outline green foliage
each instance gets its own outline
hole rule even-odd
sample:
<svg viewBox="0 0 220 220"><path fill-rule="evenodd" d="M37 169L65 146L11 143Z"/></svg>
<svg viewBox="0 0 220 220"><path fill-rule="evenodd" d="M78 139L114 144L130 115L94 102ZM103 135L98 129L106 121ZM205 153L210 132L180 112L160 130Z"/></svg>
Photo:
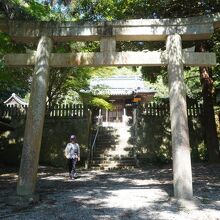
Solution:
<svg viewBox="0 0 220 220"><path fill-rule="evenodd" d="M49 3L45 5L45 1L35 0L2 0L0 3L0 11L6 15L9 19L51 21L73 20L82 21L100 21L124 19L155 18L163 18L184 17L212 13L220 10L220 2L212 0L196 1L161 0L157 1L149 0L100 0L58 1L46 1ZM89 86L87 81L92 75L99 76L109 76L118 73L122 74L122 69L114 68L89 68L82 70L78 69L70 70L51 70L52 88L48 91L52 93L50 99L54 98L54 102L61 102L67 94L80 94L80 88ZM142 73L147 81L148 79L158 91L157 97L167 97L167 75L166 70L153 67L142 67ZM24 51L24 46L13 44L9 36L0 34L0 63L1 75L1 79L9 85L14 84L13 79L9 79L13 72L8 74L10 71L5 69L3 60L1 58L1 54L17 51ZM71 43L56 44L54 47L54 52L95 52L99 50L100 42L69 42ZM146 50L165 49L165 44L156 42L117 42L117 48L119 51L134 50L132 51ZM198 78L196 74L197 69L188 69L185 74L188 96L195 98L200 98L200 86ZM212 50L217 53L217 58L220 59L219 38L219 33L216 33L212 40L214 45ZM219 86L219 66L216 66L213 71L213 76L215 79L215 85ZM71 17L63 17L67 15L55 7L55 4L68 8L68 12ZM21 77L24 77L26 71L22 71ZM23 82L27 82L30 74L27 74L27 78ZM18 78L21 76L17 73ZM16 82L14 86L17 87Z"/></svg>
<svg viewBox="0 0 220 220"><path fill-rule="evenodd" d="M70 48L71 52L98 52L100 47L100 42L95 41L93 42L71 42L70 44Z"/></svg>
<svg viewBox="0 0 220 220"><path fill-rule="evenodd" d="M124 76L140 75L140 68L136 68L134 69L131 67L100 67L96 67L94 68L90 68L90 70L91 76L96 77L104 77L102 78L109 77L115 75L126 75Z"/></svg>
<svg viewBox="0 0 220 220"><path fill-rule="evenodd" d="M51 10L47 7L44 7L46 6L40 4L33 0L26 1L20 0L12 0L10 1L16 5L14 6L20 7L24 14L30 15L29 16L37 19L46 21L49 20L53 19L53 14Z"/></svg>
<svg viewBox="0 0 220 220"><path fill-rule="evenodd" d="M95 98L91 99L90 103L92 106L96 106L101 108L106 109L112 110L112 105L106 101L102 98L97 97L93 97Z"/></svg>
<svg viewBox="0 0 220 220"><path fill-rule="evenodd" d="M14 51L19 52L24 52L26 48L22 45L18 45L12 42L10 38L7 34L3 33L0 33L0 102L5 101L13 92L16 93L22 97L26 96L25 95L29 90L30 72L30 68L9 68L5 66L4 61L4 55L5 53L9 53Z"/></svg>
<svg viewBox="0 0 220 220"><path fill-rule="evenodd" d="M80 0L78 1L71 1L70 10L72 14L77 20L90 21L94 21L107 20L107 21L123 19L129 19L152 18L160 18L183 17L196 16L209 13L216 12L220 11L220 2L215 0L194 1L182 0L183 1L175 0L160 0L156 1L152 0L145 1L147 0Z"/></svg>
<svg viewBox="0 0 220 220"><path fill-rule="evenodd" d="M30 91L30 87L31 77L33 70L32 68L7 68L4 64L4 54L9 53L25 53L27 49L33 49L33 45L17 44L10 39L9 35L0 32L0 102L5 100L14 92L23 97ZM27 20L42 20L46 21L53 20L57 20L57 15L48 8L40 4L33 0L26 1L18 0L2 0L0 3L0 14L3 14L10 19Z"/></svg>
<svg viewBox="0 0 220 220"><path fill-rule="evenodd" d="M54 105L58 103L63 103L66 99L65 103L68 99L68 103L72 103L79 102L80 98L79 94L81 89L84 88L88 87L88 80L90 77L89 73L88 68L61 68L63 69L56 68L52 68L50 72L49 87L47 95L48 97L48 103L53 106ZM77 96L77 99L72 97L72 100L69 95L73 95ZM64 97L67 96L68 94L68 97Z"/></svg>
<svg viewBox="0 0 220 220"><path fill-rule="evenodd" d="M46 5L38 3L36 0L3 0L0 4L0 9L1 13L5 14L9 19L30 20L51 21L57 21L64 20L64 17L62 17L62 14L52 11L50 7Z"/></svg>
<svg viewBox="0 0 220 220"><path fill-rule="evenodd" d="M101 20L112 20L115 16L115 11L117 10L116 5L115 5L113 0L108 0L94 1L80 0L82 1L77 1L72 3L71 6L71 12L77 20L88 20L96 21Z"/></svg>
<svg viewBox="0 0 220 220"><path fill-rule="evenodd" d="M139 114L137 128L136 140L136 144L139 157L140 158L144 158L149 162L167 162L171 160L171 134L169 126L170 126L169 117L162 118L152 117L141 117Z"/></svg>
<svg viewBox="0 0 220 220"><path fill-rule="evenodd" d="M63 151L68 141L71 134L75 134L80 145L81 149L81 160L80 164L84 164L84 162L87 158L87 154L89 134L88 121L85 119L77 119L71 118L64 120L62 118L58 118L55 120L48 119L46 116L45 120L45 124L42 136L42 140L39 163L46 165L64 167L66 166L66 162ZM25 123L25 119L21 118L12 118L12 122L11 122L16 129L12 131L7 131L0 135L0 143L1 149L0 158L1 164L6 164L15 166L19 166L22 150L24 134Z"/></svg>
<svg viewBox="0 0 220 220"><path fill-rule="evenodd" d="M29 90L30 86L30 70L28 69L13 69L4 68L4 72L3 70L0 74L0 102L4 101L8 98L10 97L10 96L13 92L17 94L22 97L24 97Z"/></svg>
<svg viewBox="0 0 220 220"><path fill-rule="evenodd" d="M156 1L150 0L82 0L75 1L65 0L58 1L69 8L68 13L64 13L60 10L55 8L52 0L47 5L36 0L0 0L0 16L5 15L8 19L21 20L56 21L75 20L83 22L86 21L109 21L123 19L165 18L186 17L207 14L220 11L220 0L214 0L192 1L184 0L160 0ZM107 97L81 93L81 88L88 88L88 81L91 76L109 76L115 74L132 74L132 71L124 68L116 68L108 67L106 68L81 68L51 69L49 90L48 91L48 101L52 104L66 102L82 102L107 109L111 109L111 105L105 101ZM32 69L28 68L22 68L10 69L5 67L3 57L4 53L17 52L24 52L29 48L33 49L31 45L21 45L13 43L7 34L0 33L0 101L5 100L12 92L16 92L23 97L29 92ZM170 131L168 126L169 120L166 118L161 120L156 119L151 121L140 122L139 129L137 146L140 153L150 152L156 160L167 161L171 159L170 144ZM157 91L156 101L161 101L160 97L168 97L167 72L165 68L143 67L142 72L145 79L153 84L153 86ZM99 42L72 42L54 45L54 52L94 52L99 51L100 46ZM185 80L187 87L187 95L191 98L201 99L201 89L198 72L198 68L187 68L184 73ZM156 42L117 42L117 50L120 51L160 50L165 50L165 44ZM203 143L199 140L193 146L192 154L194 158L205 159L206 152ZM216 52L218 64L220 60L220 33L217 31L211 40L211 50ZM194 142L196 136L200 138L203 132L199 126L200 121L193 121L190 125L193 130L191 138ZM220 64L213 69L213 77L215 80L215 86L220 86ZM140 137L146 133L142 129L147 132L147 137ZM184 41L184 46L188 47Z"/></svg>
<svg viewBox="0 0 220 220"><path fill-rule="evenodd" d="M90 68L84 67L86 68L74 68L56 69L52 69L50 75L48 94L48 103L52 106L58 103L85 103L85 104L103 108L106 109L111 109L112 105L106 101L107 96L100 95L96 95L86 91L89 87L89 81L91 74ZM93 68L92 73L96 72Z"/></svg>
<svg viewBox="0 0 220 220"><path fill-rule="evenodd" d="M151 86L157 91L154 97L154 100L160 102L161 98L165 98L168 99L169 95L168 87L167 84L164 83L163 76L161 75L159 76L158 76L156 81L154 82L156 83L151 83Z"/></svg>
<svg viewBox="0 0 220 220"><path fill-rule="evenodd" d="M201 100L201 85L199 72L199 68L195 67L191 68L190 68L184 71L184 79L186 86L187 92L187 96L192 99Z"/></svg>
<svg viewBox="0 0 220 220"><path fill-rule="evenodd" d="M167 115L161 116L151 115L153 116L145 115L143 109L139 108L137 120L136 128L136 132L134 140L136 145L136 150L139 159L142 164L145 160L148 163L152 162L153 163L166 163L171 161L172 157L171 137L171 133L169 113ZM207 151L204 145L203 137L204 133L201 123L201 117L188 117L190 144L192 150L191 151L192 161L202 161L207 160Z"/></svg>

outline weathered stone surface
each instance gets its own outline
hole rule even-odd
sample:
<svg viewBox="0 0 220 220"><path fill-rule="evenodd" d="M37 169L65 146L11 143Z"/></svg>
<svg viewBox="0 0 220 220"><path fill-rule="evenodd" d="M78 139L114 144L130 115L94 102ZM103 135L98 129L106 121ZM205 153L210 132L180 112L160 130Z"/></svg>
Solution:
<svg viewBox="0 0 220 220"><path fill-rule="evenodd" d="M168 64L167 55L166 51L162 52L155 51L149 52L114 52L114 50L109 51L103 48L102 51L104 52L90 53L77 53L51 54L50 65L52 67L62 67L85 66L131 66L135 65L146 66L163 66ZM212 66L216 65L216 57L215 53L200 53L184 52L182 60L183 64L187 66ZM35 53L29 54L6 54L4 58L7 66L29 66L34 65ZM107 54L108 59L105 58Z"/></svg>
<svg viewBox="0 0 220 220"><path fill-rule="evenodd" d="M102 57L99 57L98 60L100 60L103 64L106 63L112 63L112 58L114 58L116 49L116 41L114 37L104 37L106 38L102 38L100 42L100 50L102 53ZM94 59L94 63L96 62Z"/></svg>
<svg viewBox="0 0 220 220"><path fill-rule="evenodd" d="M187 117L186 94L186 90L183 77L182 49L181 39L180 35L175 34L168 36L167 41L166 48L168 52L168 76L169 86L170 108L171 127L172 141L172 155L173 159L174 191L174 196L179 199L191 199L193 195L192 186L192 172L191 168L190 147L189 140L188 121Z"/></svg>
<svg viewBox="0 0 220 220"><path fill-rule="evenodd" d="M87 23L65 22L66 23L44 22L11 21L7 23L4 21L0 21L0 29L9 33L15 40L27 42L28 41L36 41L40 36L45 35L52 37L54 41L67 41L74 40L85 41L100 40L103 36L114 37L118 41L126 41L130 40L137 41L165 41L167 36L176 33L182 36L182 40L193 40L208 39L214 31L214 28L218 28L220 25L220 14L218 13L212 15L187 18L167 19L147 19L131 20L107 22L91 23Z"/></svg>
<svg viewBox="0 0 220 220"><path fill-rule="evenodd" d="M52 42L50 38L43 36L40 40L38 46L35 58L35 66L31 90L31 93L25 128L24 141L22 152L21 162L17 187L17 195L30 195L34 194L37 175L39 157L42 135L44 120L45 110L46 96L48 86L49 70L49 62L50 52L52 48Z"/></svg>
<svg viewBox="0 0 220 220"><path fill-rule="evenodd" d="M39 195L37 194L31 194L33 195L17 196L19 195L13 196L9 196L6 201L5 201L7 205L14 206L21 208L24 208L36 203L39 202Z"/></svg>
<svg viewBox="0 0 220 220"><path fill-rule="evenodd" d="M4 56L5 64L9 66L31 66L35 65L35 57L36 53L34 51L34 53L12 54L7 54Z"/></svg>
<svg viewBox="0 0 220 220"><path fill-rule="evenodd" d="M215 66L217 64L216 59L216 55L215 53L211 53L207 52L206 53L192 52L183 52L182 57L183 55L183 65L188 66Z"/></svg>

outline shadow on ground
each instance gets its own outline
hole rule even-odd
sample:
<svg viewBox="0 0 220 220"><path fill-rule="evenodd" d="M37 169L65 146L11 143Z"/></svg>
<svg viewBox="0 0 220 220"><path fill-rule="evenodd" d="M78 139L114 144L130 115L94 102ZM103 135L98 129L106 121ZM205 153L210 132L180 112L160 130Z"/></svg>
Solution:
<svg viewBox="0 0 220 220"><path fill-rule="evenodd" d="M65 170L48 167L40 167L38 177L37 192L40 196L40 202L29 204L28 206L10 205L7 201L8 196L15 194L17 175L16 170L10 169L1 169L0 174L0 219L84 219L88 220L99 219L171 219L220 219L220 165L210 166L203 164L197 164L193 166L194 195L199 201L193 209L182 208L170 198L173 196L172 179L172 169L168 166L160 168L151 166L144 169L131 170L105 171L79 171L78 178L74 180L69 180L68 175Z"/></svg>

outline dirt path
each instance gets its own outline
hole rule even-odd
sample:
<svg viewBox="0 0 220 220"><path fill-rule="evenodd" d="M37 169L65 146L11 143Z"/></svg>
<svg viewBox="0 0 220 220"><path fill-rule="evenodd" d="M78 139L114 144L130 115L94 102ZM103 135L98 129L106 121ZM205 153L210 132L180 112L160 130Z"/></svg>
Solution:
<svg viewBox="0 0 220 220"><path fill-rule="evenodd" d="M185 207L181 207L171 198L173 194L172 185L172 172L171 168L167 167L162 168L150 167L144 170L122 171L107 172L99 171L80 171L78 179L72 181L68 179L66 172L62 170L53 168L43 167L39 168L39 179L37 187L37 191L40 196L40 200L37 204L32 204L26 207L11 205L7 204L7 200L9 196L15 194L16 181L17 177L16 173L12 171L1 170L0 181L0 219L72 219L76 220L115 219L130 219L134 220L151 219L169 219L220 220L220 165L217 166L193 165L194 195L199 202Z"/></svg>

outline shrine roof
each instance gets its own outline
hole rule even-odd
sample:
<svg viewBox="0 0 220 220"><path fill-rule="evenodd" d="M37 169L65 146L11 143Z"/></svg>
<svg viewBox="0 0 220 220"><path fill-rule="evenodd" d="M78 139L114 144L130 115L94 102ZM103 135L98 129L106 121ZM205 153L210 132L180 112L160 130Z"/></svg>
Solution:
<svg viewBox="0 0 220 220"><path fill-rule="evenodd" d="M5 102L4 100L4 104L8 105L6 104L10 105L10 103L14 100L17 104L26 106L29 104L26 102L20 97L14 93L12 93L12 94Z"/></svg>
<svg viewBox="0 0 220 220"><path fill-rule="evenodd" d="M123 95L142 94L151 94L151 95L156 93L155 89L145 86L144 81L140 76L121 76L115 75L117 76L113 76L106 78L93 78L90 82L90 89L94 94L113 95Z"/></svg>

